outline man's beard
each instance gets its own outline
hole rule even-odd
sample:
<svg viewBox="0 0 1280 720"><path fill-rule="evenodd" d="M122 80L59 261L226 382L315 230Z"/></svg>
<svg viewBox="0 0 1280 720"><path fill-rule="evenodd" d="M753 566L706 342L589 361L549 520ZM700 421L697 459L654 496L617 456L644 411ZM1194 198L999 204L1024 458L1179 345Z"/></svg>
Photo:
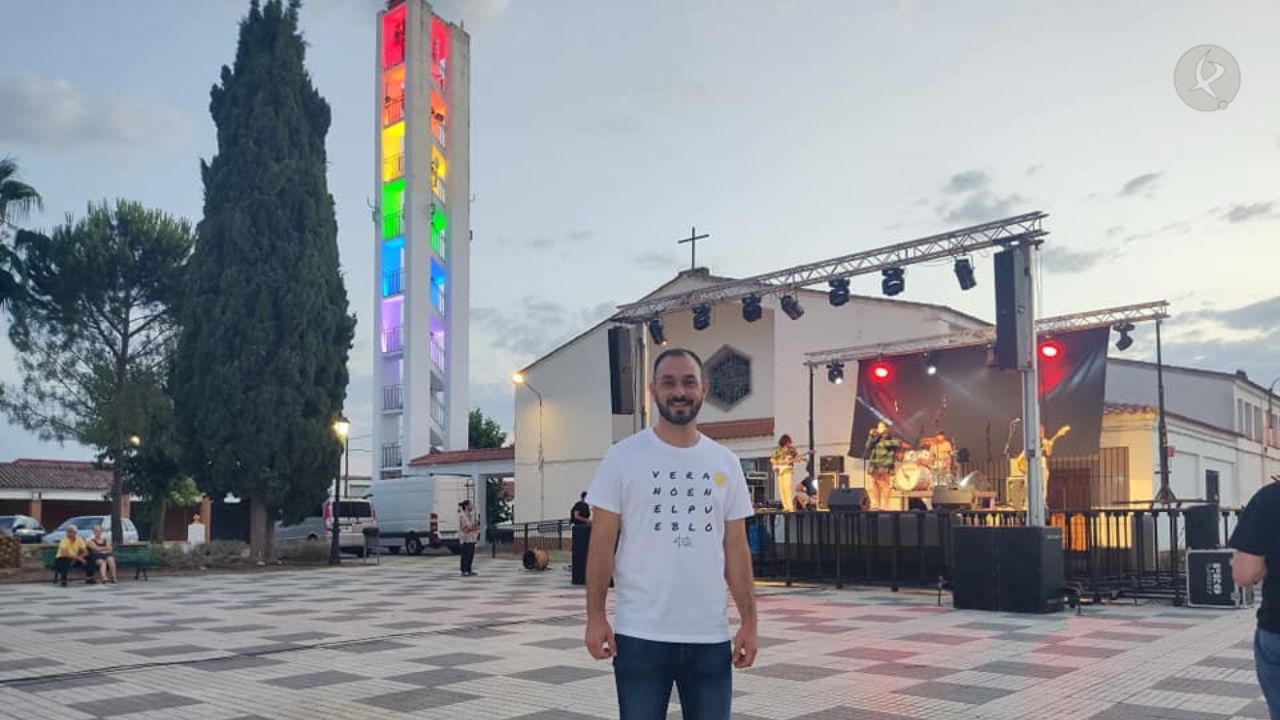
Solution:
<svg viewBox="0 0 1280 720"><path fill-rule="evenodd" d="M688 400L688 404L682 405L673 410L668 404L672 401L668 400L667 403L658 403L658 410L663 419L670 423L683 426L692 422L696 419L702 405L702 401L696 401Z"/></svg>

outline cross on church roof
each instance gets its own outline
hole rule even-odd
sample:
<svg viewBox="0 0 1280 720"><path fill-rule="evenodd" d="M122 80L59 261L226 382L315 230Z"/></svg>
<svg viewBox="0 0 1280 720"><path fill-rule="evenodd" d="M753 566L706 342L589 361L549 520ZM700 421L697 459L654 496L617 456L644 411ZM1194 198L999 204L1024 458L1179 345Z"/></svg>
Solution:
<svg viewBox="0 0 1280 720"><path fill-rule="evenodd" d="M709 234L698 235L696 232L696 227L691 227L690 237L679 240L677 244L683 244L687 243L691 244L691 270L697 268L696 259L696 243L698 240L708 238Z"/></svg>

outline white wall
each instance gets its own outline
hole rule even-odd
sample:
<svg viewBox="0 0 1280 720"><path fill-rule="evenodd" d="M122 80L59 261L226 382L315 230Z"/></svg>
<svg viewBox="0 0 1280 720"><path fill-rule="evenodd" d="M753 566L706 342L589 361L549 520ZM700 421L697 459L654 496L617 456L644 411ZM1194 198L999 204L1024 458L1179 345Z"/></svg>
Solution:
<svg viewBox="0 0 1280 720"><path fill-rule="evenodd" d="M1165 368L1164 375L1166 412L1184 415L1227 430L1235 428L1235 406L1232 388L1234 381L1230 378ZM1157 375L1155 365L1128 363L1121 358L1111 357L1108 362L1105 395L1106 402L1148 405L1158 405Z"/></svg>

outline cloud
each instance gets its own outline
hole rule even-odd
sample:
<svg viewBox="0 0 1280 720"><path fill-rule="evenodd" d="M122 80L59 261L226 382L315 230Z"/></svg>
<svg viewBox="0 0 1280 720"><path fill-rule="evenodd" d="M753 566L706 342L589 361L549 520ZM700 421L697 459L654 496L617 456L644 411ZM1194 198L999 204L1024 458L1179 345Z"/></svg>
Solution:
<svg viewBox="0 0 1280 720"><path fill-rule="evenodd" d="M1041 255L1046 272L1058 274L1070 274L1084 272L1114 257L1114 253L1106 250L1088 251L1075 251L1051 245L1044 249Z"/></svg>
<svg viewBox="0 0 1280 720"><path fill-rule="evenodd" d="M619 116L602 118L596 121L593 128L597 133L616 138L631 138L640 134L645 126L636 118Z"/></svg>
<svg viewBox="0 0 1280 720"><path fill-rule="evenodd" d="M1126 182L1118 193L1118 197L1124 197L1136 195L1141 193L1149 196L1154 189L1155 184L1164 172L1149 172L1135 177Z"/></svg>
<svg viewBox="0 0 1280 720"><path fill-rule="evenodd" d="M987 186L989 178L985 173L977 170L970 170L952 175L943 188L943 192L954 193L960 193L978 190Z"/></svg>
<svg viewBox="0 0 1280 720"><path fill-rule="evenodd" d="M1230 223L1239 223L1257 219L1266 219L1280 216L1273 201L1264 203L1238 204L1232 206L1221 218Z"/></svg>
<svg viewBox="0 0 1280 720"><path fill-rule="evenodd" d="M655 251L649 251L632 257L631 262L639 267L657 269L674 269L678 264L678 260L672 254Z"/></svg>
<svg viewBox="0 0 1280 720"><path fill-rule="evenodd" d="M604 303L588 308L573 310L552 299L528 296L502 309L487 307L475 307L471 312L473 324L486 338L494 349L507 351L516 356L516 361L522 363L532 361L612 314L616 309L616 303Z"/></svg>
<svg viewBox="0 0 1280 720"><path fill-rule="evenodd" d="M594 236L594 232L586 229L576 229L562 235L539 235L521 243L524 247L541 252L546 252L554 250L559 250L563 253L568 251L572 246L580 246L591 240ZM507 245L512 241L508 238L500 235L497 240L499 245Z"/></svg>
<svg viewBox="0 0 1280 720"><path fill-rule="evenodd" d="M945 216L948 221L963 222L975 224L985 222L1013 214L1015 206L1026 203L1026 198L1016 194L1000 197L984 190L972 194L959 205L945 212Z"/></svg>
<svg viewBox="0 0 1280 720"><path fill-rule="evenodd" d="M1280 316L1280 295L1239 307L1224 310L1208 309L1185 314L1185 318L1211 320L1220 326L1234 330L1265 330L1273 333L1275 326L1275 319Z"/></svg>
<svg viewBox="0 0 1280 720"><path fill-rule="evenodd" d="M66 149L93 144L171 148L177 146L191 131L193 124L191 117L173 107L137 98L119 97L89 97L67 80L27 74L15 74L0 79L0 142L54 149Z"/></svg>
<svg viewBox="0 0 1280 720"><path fill-rule="evenodd" d="M1120 226L1111 226L1106 230L1106 234L1107 238L1113 238L1123 231L1123 228Z"/></svg>
<svg viewBox="0 0 1280 720"><path fill-rule="evenodd" d="M1044 165L1042 164L1036 164L1028 167L1025 172L1027 176L1034 176L1039 173L1039 171L1043 169Z"/></svg>
<svg viewBox="0 0 1280 720"><path fill-rule="evenodd" d="M1184 365L1228 373L1243 369L1255 383L1266 384L1272 378L1280 376L1280 330L1273 330L1256 337L1237 339L1226 339L1203 333L1164 341L1165 362L1175 365Z"/></svg>

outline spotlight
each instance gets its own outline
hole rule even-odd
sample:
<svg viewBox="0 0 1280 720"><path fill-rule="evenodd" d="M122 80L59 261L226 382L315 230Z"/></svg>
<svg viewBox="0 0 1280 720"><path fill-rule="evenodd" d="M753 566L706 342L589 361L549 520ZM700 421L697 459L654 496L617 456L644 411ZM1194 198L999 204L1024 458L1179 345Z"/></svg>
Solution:
<svg viewBox="0 0 1280 720"><path fill-rule="evenodd" d="M648 329L651 339L655 344L662 345L666 344L663 327L660 319L655 317L648 321Z"/></svg>
<svg viewBox="0 0 1280 720"><path fill-rule="evenodd" d="M786 295L781 300L781 306L784 312L793 320L799 319L805 312L795 297L791 295Z"/></svg>
<svg viewBox="0 0 1280 720"><path fill-rule="evenodd" d="M742 298L742 316L745 321L749 323L754 322L761 319L762 315L761 299L757 296L752 295Z"/></svg>
<svg viewBox="0 0 1280 720"><path fill-rule="evenodd" d="M932 376L937 374L938 370L937 359L935 353L926 353L924 356L924 368L927 375Z"/></svg>
<svg viewBox="0 0 1280 720"><path fill-rule="evenodd" d="M709 306L705 304L699 304L693 308L693 326L696 331L703 331L709 328L711 321L711 310Z"/></svg>
<svg viewBox="0 0 1280 720"><path fill-rule="evenodd" d="M1057 359L1061 354L1062 350L1060 345L1054 341L1050 340L1047 340L1040 345L1039 352L1042 357L1048 359Z"/></svg>
<svg viewBox="0 0 1280 720"><path fill-rule="evenodd" d="M834 361L827 365L828 381L834 384L842 384L844 373L844 366L842 362Z"/></svg>
<svg viewBox="0 0 1280 720"><path fill-rule="evenodd" d="M838 278L830 281L829 302L834 307L840 307L847 303L850 297L849 286L849 280L844 278Z"/></svg>
<svg viewBox="0 0 1280 720"><path fill-rule="evenodd" d="M891 367L886 363L882 361L878 361L871 367L871 376L880 381L887 381L892 375Z"/></svg>
<svg viewBox="0 0 1280 720"><path fill-rule="evenodd" d="M1133 340L1130 334L1136 327L1131 323L1125 322L1113 326L1113 330L1117 332L1120 336L1116 343L1116 348L1120 351L1125 351L1133 344Z"/></svg>
<svg viewBox="0 0 1280 720"><path fill-rule="evenodd" d="M971 260L968 258L963 257L955 259L954 271L961 289L965 291L975 288L977 284Z"/></svg>
<svg viewBox="0 0 1280 720"><path fill-rule="evenodd" d="M902 293L905 289L905 272L903 268L897 267L891 267L883 269L882 291L884 295L892 297Z"/></svg>

